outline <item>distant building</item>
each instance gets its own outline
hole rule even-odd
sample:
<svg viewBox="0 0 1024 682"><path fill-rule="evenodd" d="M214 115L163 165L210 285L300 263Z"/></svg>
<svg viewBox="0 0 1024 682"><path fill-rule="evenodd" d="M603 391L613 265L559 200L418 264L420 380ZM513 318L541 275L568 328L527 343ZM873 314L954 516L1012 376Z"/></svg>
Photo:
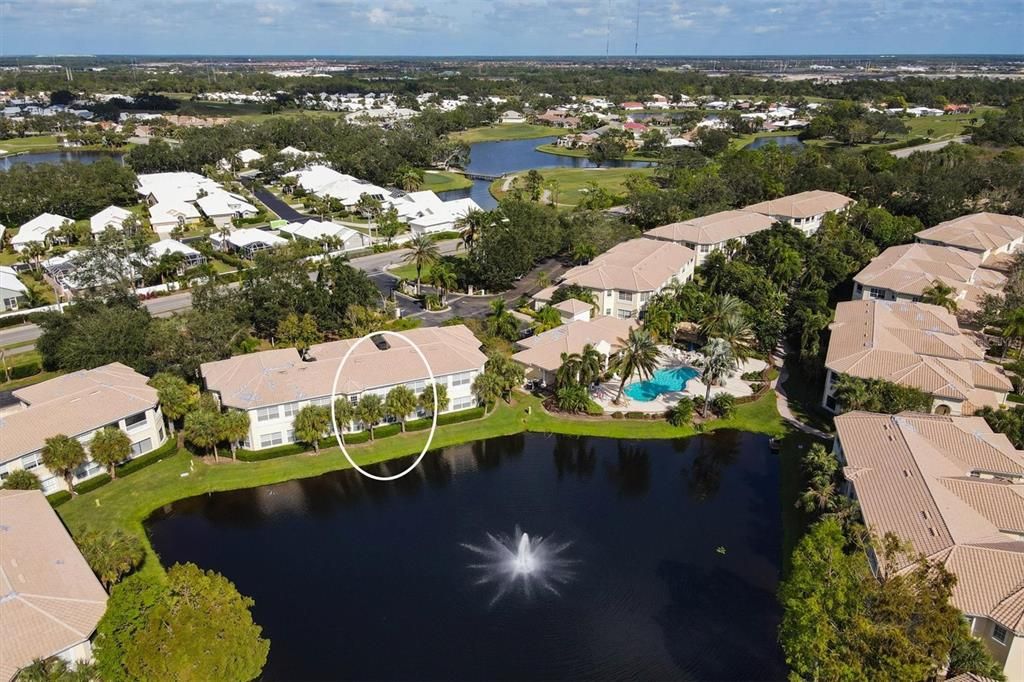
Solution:
<svg viewBox="0 0 1024 682"><path fill-rule="evenodd" d="M844 210L856 202L851 198L834 192L819 190L812 190L765 201L744 207L744 211L761 213L770 217L777 221L784 221L801 230L807 236L814 234L820 227L825 215Z"/></svg>
<svg viewBox="0 0 1024 682"><path fill-rule="evenodd" d="M678 243L694 251L696 255L696 265L700 266L711 253L724 250L730 240L742 244L751 235L770 228L775 222L773 218L759 213L732 210L724 211L685 221L660 226L647 231L645 237Z"/></svg>
<svg viewBox="0 0 1024 682"><path fill-rule="evenodd" d="M98 235L110 229L121 232L125 221L133 217L132 212L124 208L113 206L109 206L90 218L90 230L93 235Z"/></svg>
<svg viewBox="0 0 1024 682"><path fill-rule="evenodd" d="M502 113L499 120L503 124L520 124L526 122L526 117L520 112L512 110L509 110Z"/></svg>
<svg viewBox="0 0 1024 682"><path fill-rule="evenodd" d="M246 259L252 259L256 253L280 246L285 245L288 241L273 233L256 228L233 229L228 235L218 234L211 235L210 239L214 246L220 250L236 252Z"/></svg>
<svg viewBox="0 0 1024 682"><path fill-rule="evenodd" d="M1007 255L1017 252L1024 243L1024 217L983 212L963 216L944 222L916 233L917 241L926 244L952 247L973 252L981 256L984 263L994 256Z"/></svg>

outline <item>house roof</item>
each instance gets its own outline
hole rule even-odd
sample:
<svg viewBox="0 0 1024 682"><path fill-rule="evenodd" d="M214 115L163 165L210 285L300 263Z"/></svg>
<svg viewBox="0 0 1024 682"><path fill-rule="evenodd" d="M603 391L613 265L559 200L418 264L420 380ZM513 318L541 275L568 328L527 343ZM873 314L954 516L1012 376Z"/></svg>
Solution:
<svg viewBox="0 0 1024 682"><path fill-rule="evenodd" d="M831 333L825 365L834 372L869 379L882 379L921 390L938 397L969 402L975 407L998 406L1012 385L997 365L984 361L984 351L960 331L955 317L942 307L920 303L859 300L838 303L834 322L830 326Z"/></svg>
<svg viewBox="0 0 1024 682"><path fill-rule="evenodd" d="M12 237L11 244L22 244L35 241L40 242L44 241L48 234L58 229L65 223L73 222L71 219L58 214L44 213L19 226L19 232Z"/></svg>
<svg viewBox="0 0 1024 682"><path fill-rule="evenodd" d="M588 312L592 310L592 305L579 300L578 299L570 298L558 303L553 306L556 310L573 316L583 312Z"/></svg>
<svg viewBox="0 0 1024 682"><path fill-rule="evenodd" d="M959 577L951 598L955 605L969 615L988 617L1017 633L1024 634L1024 495L1020 477L1024 477L1024 452L1015 449L1003 434L994 434L983 419L975 417L955 417L909 413L890 415L853 412L836 417L836 431L846 463L844 474L851 481L866 523L878 534L891 532L911 543L914 551L939 561ZM1000 478L979 478L971 474L1003 473Z"/></svg>
<svg viewBox="0 0 1024 682"><path fill-rule="evenodd" d="M1024 218L1015 216L984 212L964 216L944 222L916 233L917 239L936 242L950 246L979 252L996 250L1024 237Z"/></svg>
<svg viewBox="0 0 1024 682"><path fill-rule="evenodd" d="M151 196L159 203L169 202L174 203L196 201L201 191L211 193L222 189L220 184L202 175L192 172L165 172L160 173L141 174L137 176L138 186L138 192L144 196Z"/></svg>
<svg viewBox="0 0 1024 682"><path fill-rule="evenodd" d="M622 345L621 340L626 339L630 330L636 326L636 320L626 320L605 316L599 316L589 320L573 321L537 335L520 340L516 345L522 349L511 357L521 364L540 368L547 371L556 371L561 365L561 353L577 353L582 351L585 345L590 344L606 355L614 354Z"/></svg>
<svg viewBox="0 0 1024 682"><path fill-rule="evenodd" d="M965 310L975 310L985 294L998 294L1006 280L1005 276L994 270L983 268L980 254L952 247L915 243L890 247L874 258L867 266L854 276L854 281L862 286L889 290L908 296L920 296L938 280L958 291L958 305Z"/></svg>
<svg viewBox="0 0 1024 682"><path fill-rule="evenodd" d="M577 284L584 287L601 290L617 290L639 292L659 290L695 259L694 251L675 243L643 238L637 238L620 243L593 259L589 264L575 267L566 272L561 280L561 284Z"/></svg>
<svg viewBox="0 0 1024 682"><path fill-rule="evenodd" d="M159 258L166 254L172 254L179 253L186 256L195 256L201 254L197 250L192 248L180 241L173 239L162 239L150 245L148 250L152 258Z"/></svg>
<svg viewBox="0 0 1024 682"><path fill-rule="evenodd" d="M121 231L124 221L132 216L131 211L117 206L109 206L90 218L90 226L92 234L100 234L110 227Z"/></svg>
<svg viewBox="0 0 1024 682"><path fill-rule="evenodd" d="M317 344L309 350L310 362L303 362L294 349L276 349L203 364L201 372L209 389L220 393L223 404L241 409L248 409L329 396L338 365L356 339ZM427 369L409 342L417 345L427 359L435 377L482 368L487 358L480 350L480 343L464 324L447 327L422 328L400 332L407 342L388 335L384 337L391 348L381 351L369 340L360 343L344 365L337 392L350 395L407 382L429 379Z"/></svg>
<svg viewBox="0 0 1024 682"><path fill-rule="evenodd" d="M195 202L205 215L210 217L219 216L231 216L237 214L254 214L258 212L255 206L248 202L242 197L236 194L218 190L199 198Z"/></svg>
<svg viewBox="0 0 1024 682"><path fill-rule="evenodd" d="M280 231L313 241L318 241L328 238L337 238L347 242L354 237L361 240L362 234L346 226L329 221L308 220L303 223L293 222L279 228Z"/></svg>
<svg viewBox="0 0 1024 682"><path fill-rule="evenodd" d="M812 190L765 201L747 206L742 210L750 211L781 218L806 218L824 214L828 212L841 210L854 202L850 197L834 192L819 190Z"/></svg>
<svg viewBox="0 0 1024 682"><path fill-rule="evenodd" d="M235 156L242 162L247 164L264 158L264 155L257 151L249 148L238 151Z"/></svg>
<svg viewBox="0 0 1024 682"><path fill-rule="evenodd" d="M234 230L226 237L226 241L236 248L245 248L253 245L264 244L271 246L276 246L284 244L288 241L272 233L258 228L243 228Z"/></svg>
<svg viewBox="0 0 1024 682"><path fill-rule="evenodd" d="M712 245L725 242L731 239L739 239L770 228L774 220L765 214L743 211L731 210L716 213L685 221L659 226L646 232L645 236L670 241Z"/></svg>
<svg viewBox="0 0 1024 682"><path fill-rule="evenodd" d="M47 658L89 639L106 609L107 595L56 514L41 491L0 490L0 621L3 625L4 636L0 638L0 679L11 680L19 670L38 658Z"/></svg>
<svg viewBox="0 0 1024 682"><path fill-rule="evenodd" d="M119 363L112 363L90 370L82 370L14 391L14 396L29 407L0 416L0 463L41 449L46 438L59 434L63 434L74 437L116 422L126 417L157 407L157 391L147 385L148 378Z"/></svg>
<svg viewBox="0 0 1024 682"><path fill-rule="evenodd" d="M149 207L150 218L152 223L160 224L168 222L177 222L178 218L182 217L187 220L199 219L200 215L199 211L193 204L183 201L170 200L165 202L159 202Z"/></svg>
<svg viewBox="0 0 1024 682"><path fill-rule="evenodd" d="M21 282L13 268L6 266L0 266L0 290L11 291L23 293L27 293L27 287Z"/></svg>

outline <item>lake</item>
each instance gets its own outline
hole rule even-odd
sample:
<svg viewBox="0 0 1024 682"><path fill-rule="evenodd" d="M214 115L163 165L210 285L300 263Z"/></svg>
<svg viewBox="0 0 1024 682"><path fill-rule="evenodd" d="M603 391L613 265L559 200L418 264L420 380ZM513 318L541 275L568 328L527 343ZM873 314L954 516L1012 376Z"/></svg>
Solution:
<svg viewBox="0 0 1024 682"><path fill-rule="evenodd" d="M774 144L780 147L790 147L803 148L804 144L797 135L786 135L784 136L764 136L755 138L753 141L743 147L747 150L755 150L761 148L770 144Z"/></svg>
<svg viewBox="0 0 1024 682"><path fill-rule="evenodd" d="M349 470L283 484L196 497L171 504L146 522L152 542L165 565L188 561L222 573L255 600L254 617L272 642L264 680L577 680L581 679L782 680L787 675L775 635L782 612L775 598L781 563L781 516L777 459L764 436L739 432L718 432L677 441L634 441L525 434L482 441L429 454L413 474L390 484L375 482ZM530 559L531 572L510 578L491 564L487 534L512 534L517 525L532 537L546 536ZM377 467L380 473L404 470L409 460L397 460Z"/></svg>
<svg viewBox="0 0 1024 682"><path fill-rule="evenodd" d="M594 163L585 158L571 157L544 153L536 150L539 145L554 143L558 138L553 136L541 138L477 143L470 145L470 160L466 168L467 172L491 175L499 175L537 168L541 170L546 167L566 167L589 168L596 167ZM446 200L469 197L484 209L488 210L496 206L497 202L489 192L491 181L485 180L474 180L473 187L440 193L441 197ZM648 162L627 161L609 161L603 165L607 167L644 167L652 165Z"/></svg>
<svg viewBox="0 0 1024 682"><path fill-rule="evenodd" d="M7 156L0 158L0 170L8 170L14 166L21 165L55 164L69 162L76 162L86 164L90 164L104 158L112 158L117 161L122 161L124 154L117 152L87 151L70 150L59 150L55 151L33 152L17 155Z"/></svg>

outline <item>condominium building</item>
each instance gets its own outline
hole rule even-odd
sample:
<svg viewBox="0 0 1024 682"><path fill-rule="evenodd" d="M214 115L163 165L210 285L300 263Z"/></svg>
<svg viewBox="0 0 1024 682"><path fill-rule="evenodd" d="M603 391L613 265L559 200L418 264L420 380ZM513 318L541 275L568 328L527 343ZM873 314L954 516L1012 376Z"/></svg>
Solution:
<svg viewBox="0 0 1024 682"><path fill-rule="evenodd" d="M775 220L768 216L755 212L731 210L724 211L685 221L668 224L651 229L645 233L645 237L678 243L694 251L696 255L696 266L700 266L711 253L724 250L727 244L732 241L742 244L752 234L769 229Z"/></svg>
<svg viewBox="0 0 1024 682"><path fill-rule="evenodd" d="M820 228L826 214L842 211L855 203L854 199L835 192L819 190L811 190L761 202L747 206L741 210L762 214L769 217L774 221L788 222L808 236L813 235Z"/></svg>

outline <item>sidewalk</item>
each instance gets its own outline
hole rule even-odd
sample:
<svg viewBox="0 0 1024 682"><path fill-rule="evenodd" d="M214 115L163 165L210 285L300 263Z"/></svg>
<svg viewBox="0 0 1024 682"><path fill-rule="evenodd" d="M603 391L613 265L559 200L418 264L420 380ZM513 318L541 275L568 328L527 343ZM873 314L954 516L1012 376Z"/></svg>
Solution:
<svg viewBox="0 0 1024 682"><path fill-rule="evenodd" d="M779 369L779 376L771 383L771 388L775 390L777 410L784 421L800 431L822 439L831 440L833 435L806 424L801 421L794 413L790 406L788 397L783 386L788 378L788 372L782 359L772 355L772 364Z"/></svg>

